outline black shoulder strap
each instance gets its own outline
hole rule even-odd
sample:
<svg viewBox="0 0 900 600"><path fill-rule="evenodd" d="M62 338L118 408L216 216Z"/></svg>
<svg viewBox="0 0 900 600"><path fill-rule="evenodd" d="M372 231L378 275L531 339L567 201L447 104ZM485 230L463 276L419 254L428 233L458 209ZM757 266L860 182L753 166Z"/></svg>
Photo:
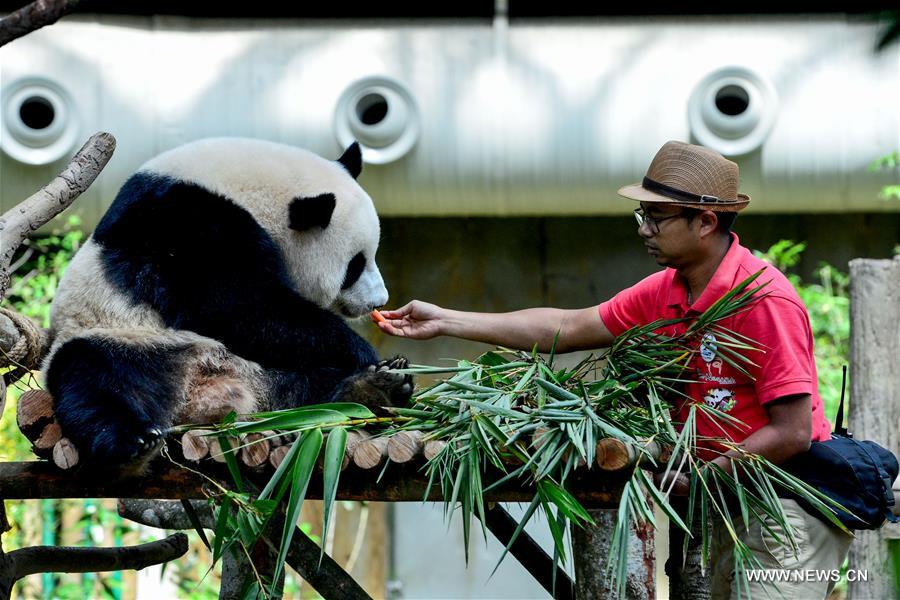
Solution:
<svg viewBox="0 0 900 600"><path fill-rule="evenodd" d="M845 437L852 438L852 434L843 426L843 417L847 372L847 366L843 364L842 371L842 383L840 401L835 423L835 433Z"/></svg>

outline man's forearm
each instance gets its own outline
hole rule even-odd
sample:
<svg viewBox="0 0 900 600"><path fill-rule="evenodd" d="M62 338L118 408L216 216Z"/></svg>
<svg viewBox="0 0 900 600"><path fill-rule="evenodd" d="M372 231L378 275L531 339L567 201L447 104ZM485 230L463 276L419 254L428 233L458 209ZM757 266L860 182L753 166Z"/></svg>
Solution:
<svg viewBox="0 0 900 600"><path fill-rule="evenodd" d="M796 431L787 430L770 425L765 425L746 438L740 445L746 451L763 457L775 464L781 464L796 455L807 450L810 443L808 433L804 436L797 435ZM730 458L740 454L736 451L730 451L712 461L730 473L731 469Z"/></svg>
<svg viewBox="0 0 900 600"><path fill-rule="evenodd" d="M505 313L478 313L446 309L442 318L442 334L515 349L530 351L536 344L539 352L550 352L557 333L564 327L564 311L552 308L535 308ZM567 351L563 345L556 348L559 352Z"/></svg>

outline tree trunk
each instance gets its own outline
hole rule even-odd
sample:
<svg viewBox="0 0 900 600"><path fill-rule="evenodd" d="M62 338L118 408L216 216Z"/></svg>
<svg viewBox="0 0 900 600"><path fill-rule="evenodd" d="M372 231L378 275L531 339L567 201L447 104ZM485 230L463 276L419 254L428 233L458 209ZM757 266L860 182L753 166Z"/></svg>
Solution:
<svg viewBox="0 0 900 600"><path fill-rule="evenodd" d="M900 455L900 372L896 367L900 352L900 256L890 260L857 259L850 262L851 286L851 359L849 429L860 439L871 439ZM858 532L849 552L849 569L868 570L868 581L849 582L847 600L899 598L898 590L894 583L895 577L889 565L888 537L897 537L898 525L889 523L879 530Z"/></svg>
<svg viewBox="0 0 900 600"><path fill-rule="evenodd" d="M612 509L595 509L589 511L596 524L592 527L572 527L572 534L575 576L575 597L580 600L607 599L612 600L618 598L606 570L610 556L610 547L616 524L617 511ZM655 528L648 523L637 528L631 527L630 532L628 560L624 600L653 600L655 596L655 553L654 540Z"/></svg>

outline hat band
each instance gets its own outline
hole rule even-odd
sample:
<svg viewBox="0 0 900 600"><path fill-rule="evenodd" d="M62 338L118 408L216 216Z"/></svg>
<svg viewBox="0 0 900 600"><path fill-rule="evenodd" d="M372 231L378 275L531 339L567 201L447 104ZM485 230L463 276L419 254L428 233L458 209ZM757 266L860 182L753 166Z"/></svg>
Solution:
<svg viewBox="0 0 900 600"><path fill-rule="evenodd" d="M642 182L642 187L648 190L673 199L692 203L727 204L736 203L738 200L725 200L712 195L700 195L681 190L653 180L645 176Z"/></svg>

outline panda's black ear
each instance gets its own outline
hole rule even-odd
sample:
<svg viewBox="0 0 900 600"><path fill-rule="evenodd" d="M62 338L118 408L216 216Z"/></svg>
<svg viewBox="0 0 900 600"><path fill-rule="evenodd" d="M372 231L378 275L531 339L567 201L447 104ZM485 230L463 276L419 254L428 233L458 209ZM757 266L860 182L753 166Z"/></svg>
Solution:
<svg viewBox="0 0 900 600"><path fill-rule="evenodd" d="M313 197L299 197L292 200L289 206L289 228L299 231L304 231L316 227L324 229L329 225L336 203L336 198L330 192Z"/></svg>
<svg viewBox="0 0 900 600"><path fill-rule="evenodd" d="M345 167L345 168L354 179L357 179L361 172L362 168L362 161L361 150L358 142L354 141L344 152L338 160L336 161Z"/></svg>

